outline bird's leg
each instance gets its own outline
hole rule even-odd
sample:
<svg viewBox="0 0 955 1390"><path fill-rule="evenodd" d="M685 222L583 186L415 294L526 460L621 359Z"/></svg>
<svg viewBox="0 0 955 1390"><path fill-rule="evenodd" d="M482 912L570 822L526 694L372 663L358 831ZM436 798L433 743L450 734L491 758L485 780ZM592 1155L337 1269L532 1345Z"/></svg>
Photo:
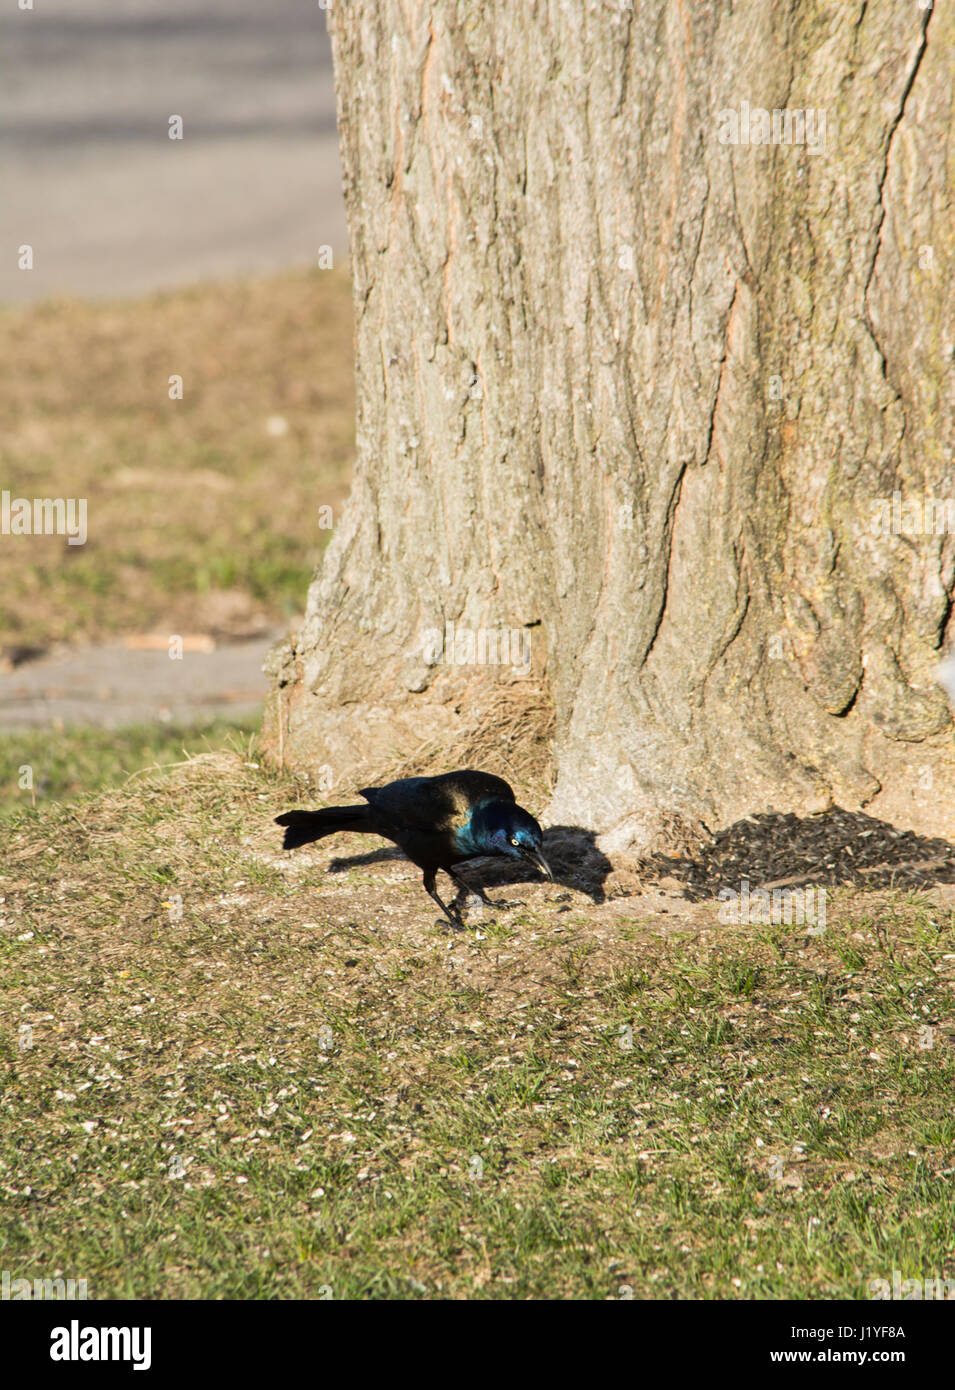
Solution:
<svg viewBox="0 0 955 1390"><path fill-rule="evenodd" d="M522 899L511 902L500 900L491 900L480 885L470 885L450 868L448 874L465 895L477 894L483 904L500 910L523 905Z"/></svg>
<svg viewBox="0 0 955 1390"><path fill-rule="evenodd" d="M466 903L473 895L478 895L484 902L488 901L480 888L473 887L469 884L459 875L454 870L449 868L446 871L456 886L457 890L456 897L456 901L460 900Z"/></svg>
<svg viewBox="0 0 955 1390"><path fill-rule="evenodd" d="M438 895L435 885L436 879L436 870L425 870L423 876L423 885L426 891L438 905L445 917L455 929L462 929L465 925L459 913L456 917Z"/></svg>

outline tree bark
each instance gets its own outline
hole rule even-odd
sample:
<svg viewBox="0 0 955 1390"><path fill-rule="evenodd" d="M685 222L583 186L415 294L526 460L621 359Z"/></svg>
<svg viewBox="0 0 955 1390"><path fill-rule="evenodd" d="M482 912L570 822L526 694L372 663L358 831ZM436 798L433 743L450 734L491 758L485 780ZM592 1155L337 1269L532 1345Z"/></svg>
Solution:
<svg viewBox="0 0 955 1390"><path fill-rule="evenodd" d="M357 458L354 492L310 591L303 630L274 654L267 736L293 766L329 765L339 783L378 773L494 716L495 694L554 722L552 819L599 831L604 849L644 851L755 811L862 807L927 833L955 833L955 772L951 707L935 676L941 653L952 644L953 535L896 532L884 508L952 496L955 231L952 214L954 7L881 0L829 7L809 0L704 4L670 0L335 0L330 9L356 312ZM452 621L460 634L516 630L530 647L530 668L469 662L466 641L441 654L433 636ZM779 111L780 143L759 113Z"/></svg>

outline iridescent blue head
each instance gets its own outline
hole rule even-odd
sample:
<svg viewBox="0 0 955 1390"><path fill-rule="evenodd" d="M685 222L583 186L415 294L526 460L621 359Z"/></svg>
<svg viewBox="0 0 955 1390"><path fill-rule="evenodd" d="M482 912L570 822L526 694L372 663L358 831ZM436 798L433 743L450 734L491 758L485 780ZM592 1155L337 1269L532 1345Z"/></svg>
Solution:
<svg viewBox="0 0 955 1390"><path fill-rule="evenodd" d="M529 862L536 867L550 880L553 876L541 852L543 833L539 824L527 811L512 802L495 800L483 804L475 809L465 830L467 838L473 844L475 853L499 854Z"/></svg>

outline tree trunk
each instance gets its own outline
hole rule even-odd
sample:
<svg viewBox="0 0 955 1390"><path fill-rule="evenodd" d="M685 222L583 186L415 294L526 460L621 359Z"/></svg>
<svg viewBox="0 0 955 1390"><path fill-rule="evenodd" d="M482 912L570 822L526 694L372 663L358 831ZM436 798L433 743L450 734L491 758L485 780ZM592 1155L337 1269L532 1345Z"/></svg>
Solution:
<svg viewBox="0 0 955 1390"><path fill-rule="evenodd" d="M750 812L862 807L926 833L955 833L955 763L950 706L935 674L951 638L955 519L925 502L952 496L955 228L951 217L954 9L887 0L828 7L809 0L704 4L654 0L338 0L330 7L356 310L357 462L353 494L310 591L303 630L273 656L268 737L296 767L326 766L336 784L453 754L506 713L533 740L553 713L553 794L548 817L599 831L604 849L646 851L702 823L714 829ZM494 666L480 638L509 637ZM508 774L488 738L487 770Z"/></svg>

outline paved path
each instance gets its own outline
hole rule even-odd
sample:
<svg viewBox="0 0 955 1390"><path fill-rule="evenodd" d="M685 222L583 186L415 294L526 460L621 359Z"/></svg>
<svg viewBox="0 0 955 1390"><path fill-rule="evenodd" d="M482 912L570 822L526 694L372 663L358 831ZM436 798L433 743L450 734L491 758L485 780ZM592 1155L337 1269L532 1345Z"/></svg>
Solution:
<svg viewBox="0 0 955 1390"><path fill-rule="evenodd" d="M267 650L281 633L269 637L220 646L211 652L185 651L181 660L171 660L167 650L130 650L123 645L73 649L51 654L0 673L0 733L21 729L81 725L117 728L133 723L167 722L188 723L216 716L254 716L260 712L268 684L261 670Z"/></svg>
<svg viewBox="0 0 955 1390"><path fill-rule="evenodd" d="M331 58L324 14L315 0L36 0L32 12L8 0L0 15L0 303L23 302L61 291L86 296L120 296L243 272L260 272L314 261L319 246L330 245L339 256L347 246L340 177ZM34 248L35 270L17 269L17 249L26 242ZM168 140L169 116L184 118L184 140Z"/></svg>

